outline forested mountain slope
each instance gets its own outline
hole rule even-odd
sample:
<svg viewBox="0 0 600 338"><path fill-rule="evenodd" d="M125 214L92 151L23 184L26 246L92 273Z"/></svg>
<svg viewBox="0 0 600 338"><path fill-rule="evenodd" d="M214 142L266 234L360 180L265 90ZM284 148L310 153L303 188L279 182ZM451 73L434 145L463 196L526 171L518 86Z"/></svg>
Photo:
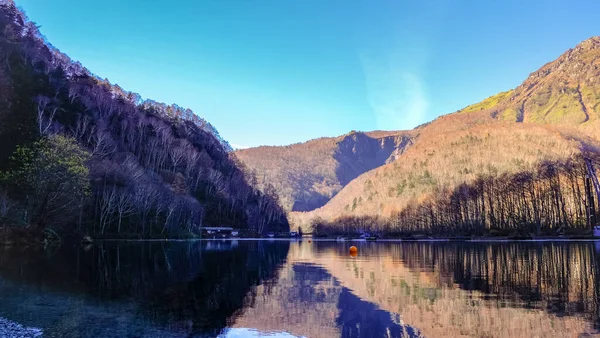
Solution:
<svg viewBox="0 0 600 338"><path fill-rule="evenodd" d="M417 132L393 131L376 131L368 133L355 132L332 138L321 138L287 146L265 146L235 151L236 156L256 174L259 184L264 185L270 184L280 197L283 205L288 211L309 211L322 206L326 203L349 182L363 173L392 161L403 153L413 142Z"/></svg>
<svg viewBox="0 0 600 338"><path fill-rule="evenodd" d="M0 7L0 222L7 224L66 232L78 232L104 236L165 236L186 234L195 231L199 225L228 225L261 233L270 230L284 230L288 228L286 217L275 196L267 196L247 182L243 167L231 154L229 145L221 139L213 127L188 109L147 100L97 77L47 43L38 30L10 0L2 0Z"/></svg>
<svg viewBox="0 0 600 338"><path fill-rule="evenodd" d="M396 228L430 226L450 223L449 219L436 219L438 214L452 215L452 222L491 227L490 222L501 222L497 218L504 208L514 207L518 204L497 205L499 196L491 196L492 189L499 189L508 196L514 194L526 194L520 207L530 214L523 215L511 214L509 218L502 214L502 224L534 224L538 229L551 222L559 222L563 225L582 226L586 224L587 208L593 201L587 200L584 192L585 168L580 156L593 157L598 153L600 117L600 38L595 37L585 41L530 75L526 81L516 89L496 95L453 114L445 115L420 128L415 144L393 162L367 172L351 182L323 207L310 213L293 213L293 219L299 224L306 225L315 219L333 220L345 216L365 216L391 220ZM539 214L551 210L554 214L546 219ZM499 183L488 190L483 188L489 182ZM535 215L524 206L541 209ZM501 182L511 182L510 186L500 187ZM512 199L500 202L515 203ZM572 184L567 186L568 178Z"/></svg>

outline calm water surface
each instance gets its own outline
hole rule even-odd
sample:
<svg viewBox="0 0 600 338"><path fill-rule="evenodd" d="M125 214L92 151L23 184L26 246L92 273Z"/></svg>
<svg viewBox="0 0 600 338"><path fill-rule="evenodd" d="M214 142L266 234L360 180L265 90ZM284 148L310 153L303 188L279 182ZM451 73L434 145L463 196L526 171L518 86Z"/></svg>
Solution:
<svg viewBox="0 0 600 338"><path fill-rule="evenodd" d="M60 337L411 337L564 337L597 336L600 320L600 248L593 242L491 243L415 242L333 242L239 241L144 242L104 242L85 247L64 247L55 251L0 250L0 330L6 322L29 328L25 336ZM357 258L347 254L350 244L360 248Z"/></svg>

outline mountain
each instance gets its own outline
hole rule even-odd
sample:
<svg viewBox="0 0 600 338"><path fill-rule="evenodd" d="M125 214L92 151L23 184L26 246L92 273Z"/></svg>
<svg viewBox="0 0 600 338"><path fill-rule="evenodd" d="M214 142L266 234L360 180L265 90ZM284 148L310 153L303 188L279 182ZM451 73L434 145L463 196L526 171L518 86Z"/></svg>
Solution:
<svg viewBox="0 0 600 338"><path fill-rule="evenodd" d="M460 112L467 113L488 110L494 118L510 121L546 124L579 126L583 124L591 124L598 121L600 109L600 82L598 78L600 74L600 37L592 37L566 52L554 61L548 63L532 74L519 86L513 90L497 94L479 103L465 108Z"/></svg>
<svg viewBox="0 0 600 338"><path fill-rule="evenodd" d="M583 42L532 74L517 88L496 95L449 115L442 116L419 129L412 146L393 161L365 173L350 182L323 207L307 213L292 213L291 217L297 225L308 226L314 219L330 221L344 217L375 217L391 221L398 226L399 219L420 228L424 222L431 226L440 226L435 212L425 213L423 207L442 213L442 205L447 208L445 222L472 222L474 217L486 228L494 227L489 222L497 222L492 213L502 212L497 208L485 209L497 203L512 203L497 200L494 196L484 203L473 196L471 201L465 191L473 191L474 196L483 196L487 192L472 185L478 182L501 182L523 175L530 175L537 186L531 190L533 194L557 179L558 185L551 185L544 194L552 195L564 185L570 174L573 181L573 194L564 187L564 196L554 202L560 216L547 217L571 226L586 222L582 204L589 205L584 194L585 166L576 160L584 154L588 157L598 153L600 116L600 38L594 37ZM473 216L470 211L466 214L454 205L446 206L454 199L486 211ZM544 218L523 215L521 221L515 216L505 223L537 223L538 231ZM535 205L541 198L526 200L534 209L540 207L544 213L551 208ZM524 183L504 192L512 194L523 190L529 186ZM551 167L555 176L542 174ZM571 162L572 170L566 164Z"/></svg>
<svg viewBox="0 0 600 338"><path fill-rule="evenodd" d="M332 138L321 138L302 143L282 147L274 146L265 146L235 151L235 155L255 174L259 184L263 186L270 185L277 192L285 209L289 211L308 211L313 210L324 205L348 183L363 173L387 163L391 162L398 157L411 146L414 140L415 131L377 131L366 133L354 131L348 134Z"/></svg>
<svg viewBox="0 0 600 338"><path fill-rule="evenodd" d="M214 127L188 109L142 99L137 95L98 77L51 46L12 1L0 1L0 160L0 225L11 224L13 229L40 229L47 233L82 234L105 237L150 237L183 236L198 232L198 226L205 225L231 226L258 233L288 229L287 219L275 196L267 196L248 182L244 167L230 152L231 148L218 134Z"/></svg>

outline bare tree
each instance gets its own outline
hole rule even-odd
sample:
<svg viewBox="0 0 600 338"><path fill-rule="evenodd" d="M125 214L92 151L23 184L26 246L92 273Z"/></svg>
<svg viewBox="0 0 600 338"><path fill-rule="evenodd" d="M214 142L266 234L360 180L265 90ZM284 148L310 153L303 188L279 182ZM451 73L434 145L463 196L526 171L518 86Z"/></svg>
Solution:
<svg viewBox="0 0 600 338"><path fill-rule="evenodd" d="M124 189L118 192L117 197L115 201L116 205L116 209L118 216L117 233L121 233L121 227L123 218L130 216L134 211L134 196Z"/></svg>
<svg viewBox="0 0 600 338"><path fill-rule="evenodd" d="M53 121L57 111L59 110L59 107L50 107L51 99L45 96L38 95L35 100L37 107L37 112L38 130L41 135L47 135L49 130L53 123ZM47 110L50 114L45 114Z"/></svg>

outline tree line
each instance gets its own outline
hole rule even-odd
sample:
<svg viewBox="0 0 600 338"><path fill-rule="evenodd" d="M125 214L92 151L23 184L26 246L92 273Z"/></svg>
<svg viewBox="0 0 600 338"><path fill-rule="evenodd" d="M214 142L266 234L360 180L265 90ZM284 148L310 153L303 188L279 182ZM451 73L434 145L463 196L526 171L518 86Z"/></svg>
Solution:
<svg viewBox="0 0 600 338"><path fill-rule="evenodd" d="M407 236L417 234L432 236L510 235L522 236L539 235L576 234L588 233L596 223L597 202L590 180L589 173L583 154L565 161L543 161L534 169L512 174L493 174L481 175L471 182L462 184L453 189L439 188L432 194L420 200L414 199L402 210L388 218L378 217L343 217L329 222L319 219L313 220L314 232L319 235L330 235L353 234L368 232L397 236ZM593 158L598 163L598 157Z"/></svg>

